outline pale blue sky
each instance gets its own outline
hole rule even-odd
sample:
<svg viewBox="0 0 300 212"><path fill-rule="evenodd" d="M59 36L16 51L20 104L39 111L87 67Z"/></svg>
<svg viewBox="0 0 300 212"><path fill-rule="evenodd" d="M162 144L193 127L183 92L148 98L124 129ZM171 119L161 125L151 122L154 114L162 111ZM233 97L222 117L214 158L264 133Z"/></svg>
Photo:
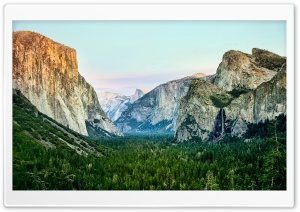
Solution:
<svg viewBox="0 0 300 212"><path fill-rule="evenodd" d="M232 49L250 53L253 47L265 49L286 57L286 21L280 21L13 21L13 31L26 30L38 32L58 42L76 49L80 74L99 92L107 91L121 93L128 95L134 94L135 88L146 88L150 90L162 83L197 73L214 74L225 52Z"/></svg>

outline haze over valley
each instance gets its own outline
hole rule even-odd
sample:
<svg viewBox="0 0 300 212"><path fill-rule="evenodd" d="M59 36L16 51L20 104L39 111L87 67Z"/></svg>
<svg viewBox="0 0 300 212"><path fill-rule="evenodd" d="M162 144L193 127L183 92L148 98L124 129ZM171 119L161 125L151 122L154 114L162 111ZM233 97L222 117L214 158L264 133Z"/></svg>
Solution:
<svg viewBox="0 0 300 212"><path fill-rule="evenodd" d="M127 37L127 43L121 38L108 46L103 44L103 50L96 40L92 40L97 49L86 62L76 48L61 43L40 33L26 30L12 32L13 42L13 89L13 190L286 190L286 144L287 92L286 88L287 58L279 53L253 46L245 52L235 48L226 49L214 64L204 56L198 60L193 55L199 56L201 44L207 55L214 55L215 43L210 51L201 40L193 40L195 36L179 32L176 23L162 24L179 33L174 38L167 32L158 24L148 23L149 28L136 23L125 24L102 22L98 30L112 36L106 40L119 38L113 33L125 26L132 29L132 38ZM94 57L98 59L100 66L108 68L109 62L114 73L105 73L100 67L98 72L88 70L87 61L93 61ZM266 27L282 33L282 22L246 23L246 26ZM218 22L205 22L204 26L187 22L187 25L178 24L197 35L202 31L199 26L210 29L206 24L213 26ZM230 29L249 30L237 23L224 21ZM137 29L152 30L152 37L140 37L135 34L143 33ZM265 39L263 32L260 38L253 37L253 42L259 40L268 45L272 41ZM153 46L143 45L147 50L140 48L141 41L149 41ZM285 41L276 36L278 47L274 44L276 50ZM194 47L187 41L179 36L188 37L195 42ZM129 71L130 67L140 68L139 72ZM214 29L206 31L212 36L216 36ZM245 39L240 38L238 47L243 44ZM128 56L122 51L125 45L128 51ZM154 59L153 49L160 58ZM119 59L121 54L129 60ZM129 56L136 57L135 64ZM16 29L23 24L16 22ZM208 60L214 69L208 68ZM123 65L124 73L118 71ZM105 24L107 31L102 31ZM220 49L225 48L220 43ZM161 53L155 51L161 48ZM217 43L221 42L215 37ZM228 42L234 42L228 38ZM170 72L174 67L174 73Z"/></svg>

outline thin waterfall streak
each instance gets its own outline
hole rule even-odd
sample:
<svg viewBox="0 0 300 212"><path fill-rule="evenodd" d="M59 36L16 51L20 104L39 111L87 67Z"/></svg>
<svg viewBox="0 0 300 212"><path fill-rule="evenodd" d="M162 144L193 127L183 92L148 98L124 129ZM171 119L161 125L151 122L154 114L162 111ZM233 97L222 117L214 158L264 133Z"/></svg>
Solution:
<svg viewBox="0 0 300 212"><path fill-rule="evenodd" d="M223 136L224 132L224 109L221 109L221 121L222 129L222 133L221 133Z"/></svg>

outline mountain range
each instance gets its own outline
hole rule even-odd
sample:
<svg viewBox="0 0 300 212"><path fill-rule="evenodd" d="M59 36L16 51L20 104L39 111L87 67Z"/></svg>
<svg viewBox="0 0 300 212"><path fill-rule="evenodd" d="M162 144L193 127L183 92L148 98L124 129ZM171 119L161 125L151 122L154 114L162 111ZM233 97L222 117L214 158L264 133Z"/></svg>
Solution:
<svg viewBox="0 0 300 212"><path fill-rule="evenodd" d="M127 133L171 133L175 132L176 122L180 105L180 101L183 96L185 96L188 91L192 79L203 78L204 80L208 79L205 74L196 74L191 76L161 84L129 106L114 123L122 132Z"/></svg>
<svg viewBox="0 0 300 212"><path fill-rule="evenodd" d="M98 94L79 72L75 49L56 42L40 34L26 31L13 32L13 74L12 105L13 109L12 132L12 190L71 190L103 190L169 190L204 190L272 190L283 191L287 189L286 124L287 92L286 87L287 67L286 58L262 49L253 48L251 55L235 50L226 51L214 75L207 75L200 73L159 84L152 90L137 89L133 95L129 96L107 92ZM143 86L141 80L137 83Z"/></svg>
<svg viewBox="0 0 300 212"><path fill-rule="evenodd" d="M215 141L227 134L241 136L247 129L249 124L262 122L268 119L273 119L280 114L286 114L286 58L262 49L253 48L251 55L235 50L225 52L215 74L208 76L200 73L180 79L167 82L158 86L149 92L141 89L136 89L135 94L131 96L106 92L97 95L94 89L79 73L75 49L60 44L40 34L26 31L13 32L13 89L26 97L39 111L66 127L83 135L97 138L102 137L121 136L125 133L141 134L173 134L178 142L193 140Z"/></svg>
<svg viewBox="0 0 300 212"><path fill-rule="evenodd" d="M137 88L134 94L130 96L126 96L122 94L116 93L107 92L99 93L98 96L99 102L104 111L107 115L112 121L116 121L121 115L123 111L127 109L129 105L133 103L149 91L146 89L139 89Z"/></svg>

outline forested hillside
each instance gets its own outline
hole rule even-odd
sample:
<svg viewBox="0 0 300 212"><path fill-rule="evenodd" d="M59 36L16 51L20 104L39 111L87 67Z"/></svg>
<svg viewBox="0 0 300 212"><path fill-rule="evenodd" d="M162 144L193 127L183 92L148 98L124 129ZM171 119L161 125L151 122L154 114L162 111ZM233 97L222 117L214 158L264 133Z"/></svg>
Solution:
<svg viewBox="0 0 300 212"><path fill-rule="evenodd" d="M177 144L173 136L126 136L122 138L103 138L96 140L91 140L63 126L41 113L19 92L15 92L13 98L13 190L20 190L286 190L286 116L280 115L277 119L257 124L251 124L245 136L240 138L227 135L215 143L192 141Z"/></svg>

